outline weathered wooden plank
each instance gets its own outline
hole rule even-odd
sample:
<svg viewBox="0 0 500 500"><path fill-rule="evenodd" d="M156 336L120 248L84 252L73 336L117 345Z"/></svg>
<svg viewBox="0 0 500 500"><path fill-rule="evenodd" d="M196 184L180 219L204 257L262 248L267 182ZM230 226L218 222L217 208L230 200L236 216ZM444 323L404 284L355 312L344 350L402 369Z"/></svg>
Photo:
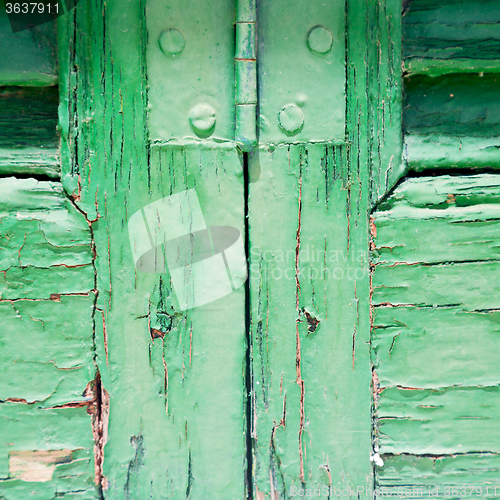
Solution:
<svg viewBox="0 0 500 500"><path fill-rule="evenodd" d="M390 493L391 496L404 496L404 498L462 498L466 497L499 498L500 490L498 479L500 472L500 456L495 454L469 454L426 457L403 454L404 455L383 455L384 465L378 469L378 487ZM456 488L459 493L455 491L451 488ZM466 487L465 494L462 487Z"/></svg>
<svg viewBox="0 0 500 500"><path fill-rule="evenodd" d="M244 413L244 314L245 292L243 287L217 300L182 312L176 305L176 295L169 275L149 275L138 272L136 289L142 303L138 312L147 316L142 322L147 342L143 349L143 361L153 381L152 393L146 404L162 410L161 417L164 424L163 438L168 445L167 450L163 450L164 464L168 471L167 489L175 497L185 495L188 489L192 497L228 494L232 498L242 498L244 491L245 458ZM235 147L206 146L200 147L172 147L156 148L152 151L151 164L155 192L166 196L173 190L196 187L196 191L207 225L223 224L234 227L244 234L243 171L242 156ZM206 286L215 288L219 273L214 269ZM157 422L153 422L150 432L157 436ZM190 279L204 279L194 273ZM151 472L144 471L144 482ZM146 488L138 483L137 491Z"/></svg>
<svg viewBox="0 0 500 500"><path fill-rule="evenodd" d="M58 112L59 96L57 86L41 87L0 87L0 148L19 148L30 147L57 148L59 144L57 125L58 121Z"/></svg>
<svg viewBox="0 0 500 500"><path fill-rule="evenodd" d="M93 471L94 465L92 457L93 442L92 437L91 418L87 413L87 406L50 409L40 408L36 405L30 405L19 403L5 402L0 405L0 418L2 430L0 452L0 494L7 500L23 500L28 497L43 500L50 500L57 494L68 494L68 498L89 499L98 498L93 481ZM44 451L60 450L60 460L43 460ZM20 459L19 450L24 453L24 461ZM41 467L45 468L45 473L40 475ZM44 461L50 463L43 467Z"/></svg>
<svg viewBox="0 0 500 500"><path fill-rule="evenodd" d="M243 497L245 472L244 397L244 288L218 300L188 311L179 310L168 273L148 274L135 269L127 225L131 216L151 203L190 188L195 189L207 224L232 226L244 233L243 171L240 156L232 143L225 147L214 142L186 147L174 146L149 150L146 123L147 114L145 65L147 36L144 3L119 4L90 0L74 8L76 29L71 19L67 28L70 63L78 71L63 75L68 111L63 116L62 182L92 223L96 252L97 285L96 352L103 385L111 394L109 436L104 452L103 484L107 498L164 498ZM182 102L182 95L169 95L168 99Z"/></svg>
<svg viewBox="0 0 500 500"><path fill-rule="evenodd" d="M0 86L11 85L47 86L56 84L58 79L57 70L57 39L55 22L48 22L24 31L13 33L6 11L3 7L0 11L0 45L2 49L2 57L0 61Z"/></svg>
<svg viewBox="0 0 500 500"><path fill-rule="evenodd" d="M500 81L497 74L474 75L470 74L452 74L434 78L423 75L416 75L405 79L405 100L403 110L403 128L405 133L429 134L434 133L465 137L494 137L500 134Z"/></svg>
<svg viewBox="0 0 500 500"><path fill-rule="evenodd" d="M500 10L497 0L483 0L479 2L471 0L447 1L412 0L406 4L403 17L403 46L404 68L407 73L424 73L434 76L452 72L462 72L500 71L498 52L500 45L500 38L497 25L500 21Z"/></svg>
<svg viewBox="0 0 500 500"><path fill-rule="evenodd" d="M472 312L463 311L457 308L376 307L373 312L372 346L374 367L380 382L380 387L394 386L432 388L451 386L496 386L500 380L500 371L497 354L498 344L498 328L500 317L498 311Z"/></svg>
<svg viewBox="0 0 500 500"><path fill-rule="evenodd" d="M382 391L377 407L380 452L396 454L402 453L440 455L457 453L500 452L500 440L496 431L499 424L500 386L492 387L451 387L439 390L388 388Z"/></svg>
<svg viewBox="0 0 500 500"><path fill-rule="evenodd" d="M0 148L0 175L11 174L11 175L28 174L35 177L44 175L52 179L56 179L60 178L60 153L59 148L50 148L24 147L15 149L9 148Z"/></svg>
<svg viewBox="0 0 500 500"><path fill-rule="evenodd" d="M408 179L397 188L388 199L383 201L372 216L376 233L373 238L372 262L389 264L402 263L406 264L498 260L500 253L500 242L498 238L500 213L499 178L495 175L481 175L462 177L455 176L423 177Z"/></svg>
<svg viewBox="0 0 500 500"><path fill-rule="evenodd" d="M28 299L50 299L51 295L68 294L74 294L85 295L94 289L95 272L91 264L75 267L55 266L48 268L40 268L32 266L20 267L11 267L0 274L0 299L5 300Z"/></svg>
<svg viewBox="0 0 500 500"><path fill-rule="evenodd" d="M37 406L51 406L85 400L83 394L89 381L94 379L92 314L95 297L93 293L86 296L61 296L53 300L22 300L0 302L0 314L2 318L2 349L0 355L3 372L3 382L0 391L0 399L24 399L29 402L37 401Z"/></svg>
<svg viewBox="0 0 500 500"><path fill-rule="evenodd" d="M283 146L259 152L261 174L257 182L251 184L249 206L251 244L250 253L250 270L254 407L253 437L255 446L255 472L257 495L286 496L295 488L319 488L342 484L367 486L370 481L370 463L369 408L364 402L368 396L370 374L366 369L368 352L363 341L367 333L367 303L357 302L367 290L368 270L362 231L355 227L363 220L348 195L359 189L346 183L346 152L344 148L319 144L304 146ZM356 419L342 419L348 407ZM338 449L350 449L349 454L338 454Z"/></svg>
<svg viewBox="0 0 500 500"><path fill-rule="evenodd" d="M49 299L51 295L66 294L88 294L95 286L95 273L92 262L91 233L86 219L72 204L64 193L61 184L54 182L39 182L34 179L18 179L11 177L0 180L0 268L3 272L0 276L0 298L11 300L24 298L35 299Z"/></svg>
<svg viewBox="0 0 500 500"><path fill-rule="evenodd" d="M64 193L61 184L54 182L39 182L34 179L20 179L11 177L0 179L0 269L6 272L9 268L31 266L49 269L53 266L88 266L92 265L91 233L85 217L76 209Z"/></svg>
<svg viewBox="0 0 500 500"><path fill-rule="evenodd" d="M497 260L473 263L456 263L431 265L419 264L409 265L405 263L397 264L392 266L382 265L377 266L372 278L374 306L390 304L394 305L441 306L457 306L465 310L475 310L496 309L500 307L499 291L500 264Z"/></svg>
<svg viewBox="0 0 500 500"><path fill-rule="evenodd" d="M500 167L500 140L496 137L465 137L442 134L419 134L411 133L404 136L404 159L409 168L416 171L422 171L427 169L448 168L453 167L470 169L472 173L475 169L496 168Z"/></svg>

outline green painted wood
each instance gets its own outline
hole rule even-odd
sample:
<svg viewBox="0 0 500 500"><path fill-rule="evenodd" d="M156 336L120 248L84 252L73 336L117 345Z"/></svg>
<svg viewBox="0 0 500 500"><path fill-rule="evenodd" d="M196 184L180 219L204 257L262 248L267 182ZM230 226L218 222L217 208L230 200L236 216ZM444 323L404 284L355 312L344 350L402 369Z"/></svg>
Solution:
<svg viewBox="0 0 500 500"><path fill-rule="evenodd" d="M38 407L45 407L86 400L83 395L88 382L94 378L93 351L93 326L91 320L91 314L95 297L93 293L86 296L64 296L51 300L21 300L0 302L0 313L2 317L2 348L1 357L3 369L3 382L0 391L0 399L23 399L29 402L37 402ZM21 344L25 346L22 350L18 349Z"/></svg>
<svg viewBox="0 0 500 500"><path fill-rule="evenodd" d="M189 188L195 188L207 223L231 225L243 232L244 210L242 158L232 143L225 146L210 142L183 147L169 146L149 149L148 140L145 62L147 38L144 3L102 5L98 0L78 4L62 38L68 37L70 67L78 70L64 75L65 97L68 107L63 116L62 183L91 222L96 251L97 289L99 293L94 314L96 325L96 353L103 385L110 394L108 441L104 448L103 485L105 498L207 498L213 496L224 498L243 498L245 494L244 369L244 288L205 306L184 312L176 309L169 275L143 273L134 269L127 224L133 213L154 201ZM171 27L165 18L165 29Z"/></svg>
<svg viewBox="0 0 500 500"><path fill-rule="evenodd" d="M364 181L369 182L371 202L373 207L393 188L406 171L406 166L403 161L401 129L402 125L402 80L401 27L401 2L394 0L385 0L370 3L367 9L366 23L360 23L359 7L355 2L348 10L347 22L350 30L352 70L351 79L348 83L348 94L357 94L353 89L354 81L363 77L365 84L364 92L369 100L359 105L356 110L359 114L366 113L368 122L367 137L367 159L369 168ZM355 126L355 122L350 122L347 126ZM362 58L365 63L355 62Z"/></svg>
<svg viewBox="0 0 500 500"><path fill-rule="evenodd" d="M361 208L364 202L366 215L367 194L354 178L349 181L345 147L319 145L285 146L259 151L261 174L259 180L251 185L249 201L250 229L250 270L254 416L252 430L257 498L289 497L294 488L367 487L371 484L369 405L370 374L367 369L368 301L368 273L366 249L366 219ZM348 419L343 418L346 412L353 416Z"/></svg>
<svg viewBox="0 0 500 500"><path fill-rule="evenodd" d="M499 91L500 87L500 78L497 74L474 75L454 74L433 78L423 75L416 75L405 79L405 97L403 119L403 131L408 134L414 133L425 134L437 133L463 137L489 137L498 136L500 131L500 121L499 117L500 105Z"/></svg>
<svg viewBox="0 0 500 500"><path fill-rule="evenodd" d="M34 86L49 86L57 83L58 78L56 22L50 22L13 34L6 11L4 2L0 11L0 45L2 49L2 56L0 60L0 86L11 85Z"/></svg>
<svg viewBox="0 0 500 500"><path fill-rule="evenodd" d="M498 194L499 179L497 175L483 174L474 176L461 177L457 176L423 177L408 179L397 187L390 197L379 205L378 209L372 216L377 232L373 242L371 261L376 264L391 264L401 263L412 264L499 260L498 223L500 216L500 198Z"/></svg>
<svg viewBox="0 0 500 500"><path fill-rule="evenodd" d="M446 1L413 0L405 5L403 20L403 52L405 73L424 73L433 76L456 72L460 73L485 71L490 72L498 72L500 67L498 52L500 45L500 38L497 25L500 21L500 13L498 0L462 0L454 2Z"/></svg>
<svg viewBox="0 0 500 500"><path fill-rule="evenodd" d="M16 149L6 148L0 148L0 175L13 174L18 175L45 176L55 180L60 178L60 153L59 148L50 148L25 147Z"/></svg>
<svg viewBox="0 0 500 500"><path fill-rule="evenodd" d="M93 445L91 420L86 407L48 409L20 403L5 402L0 405L1 436L0 457L0 495L7 500L23 500L27 498L35 498L41 500L49 500L59 495L80 500L98 499L93 481ZM67 450L67 458L56 465L49 480L28 481L15 478L9 472L9 457L17 451L33 450L34 446L38 450Z"/></svg>
<svg viewBox="0 0 500 500"><path fill-rule="evenodd" d="M376 483L388 493L398 495L406 488L408 498L418 498L418 488L426 488L424 495L434 498L463 498L445 487L467 485L485 488L493 483L498 465L498 445L494 438L498 402L497 321L496 279L498 259L495 229L500 211L498 200L498 176L490 174L483 175L423 177L407 179L372 213L372 360L376 382L374 397L375 413L374 430L383 463L376 466ZM498 492L482 490L479 494L487 498L498 498Z"/></svg>
<svg viewBox="0 0 500 500"><path fill-rule="evenodd" d="M39 147L54 148L58 146L57 120L58 104L58 90L56 86L42 88L4 87L0 89L0 148L7 148Z"/></svg>
<svg viewBox="0 0 500 500"><path fill-rule="evenodd" d="M60 184L55 182L39 182L33 179L18 179L14 177L0 178L0 268L3 272L16 267L28 267L45 268L46 272L57 271L63 272L81 266L92 268L91 234L86 220L77 210L66 196ZM86 292L93 288L93 271L88 272L80 267L83 274L90 277L87 288L73 290L77 292ZM61 284L56 282L56 287Z"/></svg>
<svg viewBox="0 0 500 500"><path fill-rule="evenodd" d="M422 134L411 133L404 136L404 160L410 169L419 172L427 169L452 168L468 168L472 173L476 170L493 168L497 169L500 164L500 141L497 136L493 137L464 137L438 133Z"/></svg>
<svg viewBox="0 0 500 500"><path fill-rule="evenodd" d="M474 310L493 309L499 306L497 277L500 272L500 262L492 262L466 263L458 263L430 265L408 265L404 263L392 267L383 265L379 265L373 277L373 302L374 306L387 304L396 305L426 305L430 307L455 305L467 310ZM468 276L474 276L474 281L469 280Z"/></svg>
<svg viewBox="0 0 500 500"><path fill-rule="evenodd" d="M499 384L500 376L497 356L499 315L497 311L470 312L458 308L376 307L373 312L373 326L371 343L373 351L373 362L381 387L398 386L407 387L434 388L450 386L491 386Z"/></svg>
<svg viewBox="0 0 500 500"><path fill-rule="evenodd" d="M499 498L500 490L497 484L498 476L500 472L500 456L489 454L466 454L453 456L420 457L409 455L384 455L384 466L380 471L378 477L380 490L389 492L393 495L402 495L406 498L420 498L424 497L439 498L462 498L466 497ZM450 488L458 488L457 493ZM464 485L466 487L465 495L463 489Z"/></svg>
<svg viewBox="0 0 500 500"><path fill-rule="evenodd" d="M59 183L7 177L0 179L0 315L2 319L2 347L1 351L2 381L0 392L0 441L0 497L7 499L37 498L50 500L57 492L76 498L97 498L94 482L93 419L95 396L91 382L95 377L92 315L96 298L94 287L95 274L92 262L91 232L85 219L68 199ZM64 461L52 463L54 470L46 477L37 475L44 467L39 456L45 450L52 453L64 453ZM19 451L24 454L20 466L15 468L12 454Z"/></svg>
<svg viewBox="0 0 500 500"><path fill-rule="evenodd" d="M381 393L377 408L380 452L385 453L404 453L437 455L458 453L483 452L499 453L500 444L495 430L498 426L498 412L500 386L493 387L450 387L439 390L428 390L401 388L387 388Z"/></svg>

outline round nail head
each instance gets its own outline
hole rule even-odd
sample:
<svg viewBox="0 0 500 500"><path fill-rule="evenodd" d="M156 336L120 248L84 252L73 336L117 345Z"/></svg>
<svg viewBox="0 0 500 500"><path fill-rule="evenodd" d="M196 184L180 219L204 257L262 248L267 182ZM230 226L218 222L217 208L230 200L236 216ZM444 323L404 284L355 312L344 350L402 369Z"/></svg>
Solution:
<svg viewBox="0 0 500 500"><path fill-rule="evenodd" d="M216 114L214 108L207 104L201 104L194 107L191 111L189 117L189 121L192 129L199 138L206 138L212 135L215 129L216 121Z"/></svg>
<svg viewBox="0 0 500 500"><path fill-rule="evenodd" d="M323 26L319 25L313 28L309 33L308 39L307 43L310 50L317 53L322 54L328 53L331 49L333 41L333 35L331 31Z"/></svg>
<svg viewBox="0 0 500 500"><path fill-rule="evenodd" d="M303 127L304 123L304 116L301 110L294 104L291 104L284 107L279 111L278 116L278 122L279 126L284 133L289 136L295 135L301 131Z"/></svg>
<svg viewBox="0 0 500 500"><path fill-rule="evenodd" d="M185 40L182 34L177 30L172 28L162 31L158 40L159 45L163 53L167 55L176 55L180 53L184 50L185 44Z"/></svg>

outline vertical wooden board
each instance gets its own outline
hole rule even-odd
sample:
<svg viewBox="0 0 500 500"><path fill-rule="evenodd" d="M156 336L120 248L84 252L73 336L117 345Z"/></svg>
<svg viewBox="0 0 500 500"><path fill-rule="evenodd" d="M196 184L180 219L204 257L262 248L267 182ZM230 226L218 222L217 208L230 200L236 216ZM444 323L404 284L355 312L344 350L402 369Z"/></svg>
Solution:
<svg viewBox="0 0 500 500"><path fill-rule="evenodd" d="M245 294L242 286L230 294L201 306L183 312L178 308L175 289L168 275L137 273L137 293L143 294L143 310L150 318L143 320L144 327L149 324L150 368L164 413L164 440L161 453L167 472L167 490L172 498L201 498L217 494L233 498L243 498L244 492L245 447L243 406L244 396L244 328ZM194 188L207 226L220 225L233 226L244 236L243 172L241 155L232 147L222 148L214 145L202 147L174 147L154 148L152 156L152 173L155 180L153 190L157 195L166 196ZM215 287L218 275L213 268L207 287ZM202 278L194 273L190 279Z"/></svg>
<svg viewBox="0 0 500 500"><path fill-rule="evenodd" d="M135 269L127 225L132 215L151 203L189 188L196 188L207 224L235 226L243 233L243 179L241 161L234 148L222 149L213 143L205 148L148 150L146 119L144 5L104 5L97 1L76 7L77 36L70 39L69 45L74 48L73 60L78 62L78 73L69 75L66 81L77 85L79 99L69 98L68 123L76 127L76 137L66 130L65 143L76 157L75 163L63 163L63 180L92 224L96 253L97 285L99 292L95 315L96 329L104 338L96 341L103 384L110 394L110 408L108 442L104 449L103 484L106 498L199 498L217 493L232 498L242 498L244 473L243 390L244 308L243 289L201 308L185 312L177 310L168 275L142 273Z"/></svg>
<svg viewBox="0 0 500 500"><path fill-rule="evenodd" d="M75 9L76 33L67 32L71 72L65 76L69 108L63 142L65 148L62 181L92 225L95 248L96 282L99 293L95 312L96 346L103 385L110 394L108 442L100 452L104 457L102 486L106 498L201 498L216 495L231 498L244 498L243 372L244 344L244 288L197 309L182 311L177 308L168 274L149 274L136 270L129 239L128 223L133 214L153 202L190 188L196 190L207 224L234 226L243 234L243 176L241 160L234 147L223 148L212 142L205 147L155 149L150 151L148 143L146 87L146 44L145 7L144 3L106 4L98 0L79 4ZM67 152L75 157L69 162Z"/></svg>
<svg viewBox="0 0 500 500"><path fill-rule="evenodd" d="M258 498L288 497L299 494L301 489L320 489L327 492L329 487L369 487L371 479L370 450L370 375L368 367L368 263L363 228L367 226L351 202L351 190L342 174L346 159L344 148L320 144L305 146L284 146L260 151L261 177L250 186L249 208L250 230L250 269L254 412L255 478Z"/></svg>

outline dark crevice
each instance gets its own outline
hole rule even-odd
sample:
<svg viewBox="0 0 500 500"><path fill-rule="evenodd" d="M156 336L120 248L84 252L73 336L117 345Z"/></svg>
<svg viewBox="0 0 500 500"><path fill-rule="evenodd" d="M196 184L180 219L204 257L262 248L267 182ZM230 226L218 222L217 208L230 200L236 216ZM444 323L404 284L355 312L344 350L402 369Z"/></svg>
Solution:
<svg viewBox="0 0 500 500"><path fill-rule="evenodd" d="M246 495L249 500L253 499L253 452L252 429L253 416L252 413L252 394L253 390L252 369L252 346L251 323L250 282L249 275L245 283L245 335L246 339L245 364L245 398L246 444L246 464L245 477ZM244 191L244 212L245 254L248 271L250 262L249 217L249 153L243 153Z"/></svg>

